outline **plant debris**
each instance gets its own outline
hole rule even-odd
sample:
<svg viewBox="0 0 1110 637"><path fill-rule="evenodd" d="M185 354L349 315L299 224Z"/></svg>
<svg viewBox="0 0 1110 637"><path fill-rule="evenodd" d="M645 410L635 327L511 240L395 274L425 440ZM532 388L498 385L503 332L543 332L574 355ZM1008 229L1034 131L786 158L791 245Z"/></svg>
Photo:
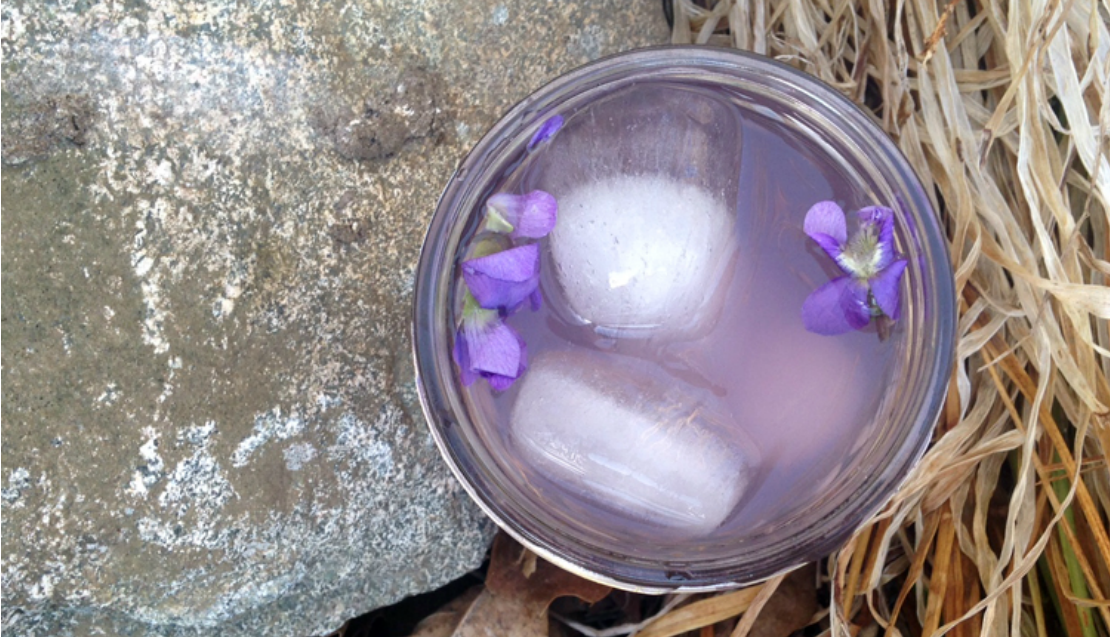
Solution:
<svg viewBox="0 0 1110 637"><path fill-rule="evenodd" d="M611 592L608 587L580 578L538 558L502 532L494 541L485 587L475 595L470 591L418 625L412 637L484 637L488 635L510 635L522 637L544 637L549 634L548 607L559 597L572 596L590 603L599 601Z"/></svg>

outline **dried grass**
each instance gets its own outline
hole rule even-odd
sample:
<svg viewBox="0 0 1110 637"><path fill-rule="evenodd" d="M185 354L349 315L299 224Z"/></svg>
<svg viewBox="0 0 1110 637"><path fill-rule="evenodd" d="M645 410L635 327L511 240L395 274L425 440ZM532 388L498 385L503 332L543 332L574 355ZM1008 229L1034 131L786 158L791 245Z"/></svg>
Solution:
<svg viewBox="0 0 1110 637"><path fill-rule="evenodd" d="M674 42L731 46L769 55L819 77L865 107L898 144L920 176L947 228L960 303L958 359L947 404L928 454L889 506L825 564L832 592L826 625L828 634L1013 635L1092 637L1110 634L1110 540L1108 536L1110 425L1110 262L1107 255L1110 244L1110 2L1090 0L722 0L706 10L687 0L675 0Z"/></svg>

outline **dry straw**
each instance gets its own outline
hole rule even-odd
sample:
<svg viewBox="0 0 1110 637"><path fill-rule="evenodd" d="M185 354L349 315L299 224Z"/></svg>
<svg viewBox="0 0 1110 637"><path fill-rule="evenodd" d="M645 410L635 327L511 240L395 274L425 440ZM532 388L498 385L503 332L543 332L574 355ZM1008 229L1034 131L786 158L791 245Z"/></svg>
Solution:
<svg viewBox="0 0 1110 637"><path fill-rule="evenodd" d="M1110 540L1108 536L1110 423L1110 280L1108 203L1110 199L1110 2L1095 0L721 0L707 10L688 0L675 0L674 42L732 46L771 56L824 80L867 109L903 151L920 176L947 228L960 303L958 362L931 449L891 504L824 565L832 593L823 621L831 635L1019 635L1087 637L1110 634Z"/></svg>

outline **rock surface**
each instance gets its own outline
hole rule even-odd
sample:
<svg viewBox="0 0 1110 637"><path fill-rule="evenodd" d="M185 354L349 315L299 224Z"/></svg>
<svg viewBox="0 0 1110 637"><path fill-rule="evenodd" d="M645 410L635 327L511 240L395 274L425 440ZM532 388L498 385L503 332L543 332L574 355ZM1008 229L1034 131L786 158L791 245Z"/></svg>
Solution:
<svg viewBox="0 0 1110 637"><path fill-rule="evenodd" d="M347 618L445 582L478 565L493 530L440 462L416 402L408 336L411 288L420 242L438 195L457 161L502 111L553 76L606 53L666 41L666 28L656 0L494 3L385 1L244 3L171 0L45 3L15 0L3 3L2 504L4 635L314 635L334 630Z"/></svg>

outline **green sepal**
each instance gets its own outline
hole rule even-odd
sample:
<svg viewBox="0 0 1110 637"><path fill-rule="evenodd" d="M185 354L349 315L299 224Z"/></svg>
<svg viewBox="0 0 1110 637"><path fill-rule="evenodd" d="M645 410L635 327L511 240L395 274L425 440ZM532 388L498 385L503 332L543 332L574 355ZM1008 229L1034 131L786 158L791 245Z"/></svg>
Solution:
<svg viewBox="0 0 1110 637"><path fill-rule="evenodd" d="M486 235L472 245L467 256L467 260L488 256L505 250L512 246L508 238L502 235Z"/></svg>
<svg viewBox="0 0 1110 637"><path fill-rule="evenodd" d="M496 209L491 206L486 206L486 212L484 229L494 233L505 234L511 233L515 229L513 225L506 220Z"/></svg>
<svg viewBox="0 0 1110 637"><path fill-rule="evenodd" d="M487 325L498 318L498 310L482 308L473 296L469 289L465 289L461 317L463 323L481 326Z"/></svg>

